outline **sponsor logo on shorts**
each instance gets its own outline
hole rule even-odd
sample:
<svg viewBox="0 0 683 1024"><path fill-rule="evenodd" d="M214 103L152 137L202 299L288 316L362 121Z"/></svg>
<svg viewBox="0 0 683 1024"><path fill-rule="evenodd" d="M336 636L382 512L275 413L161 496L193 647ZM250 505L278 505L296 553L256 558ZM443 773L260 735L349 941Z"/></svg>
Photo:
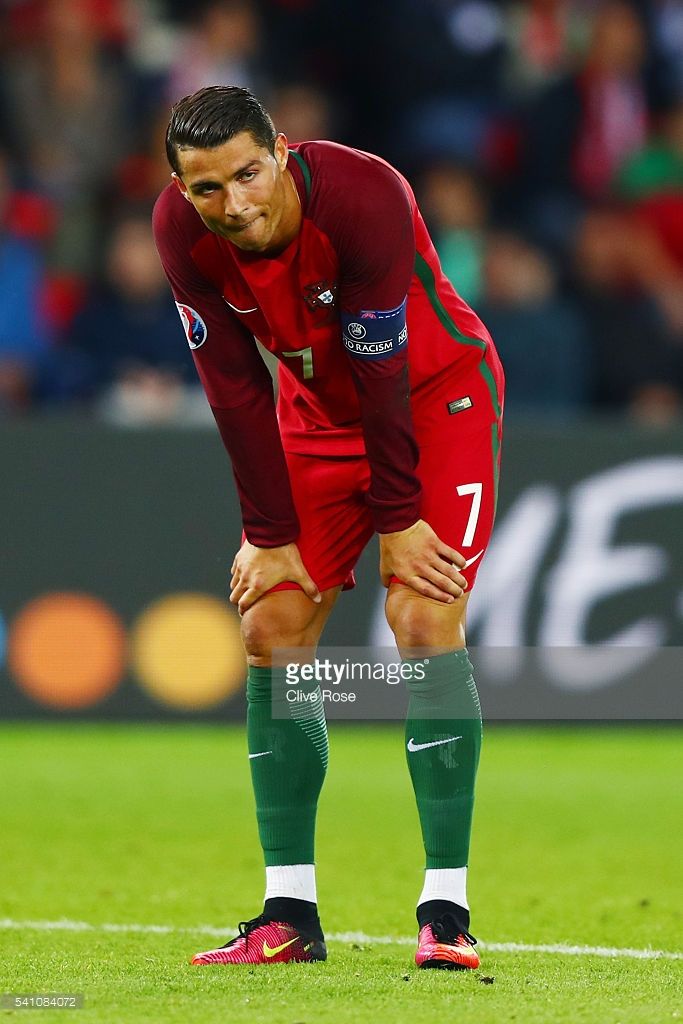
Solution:
<svg viewBox="0 0 683 1024"><path fill-rule="evenodd" d="M447 403L448 413L452 415L470 408L474 405L470 396L465 396L461 398Z"/></svg>
<svg viewBox="0 0 683 1024"><path fill-rule="evenodd" d="M191 307L183 303L175 302L176 306L178 310L189 345L192 350L197 349L204 344L208 336L208 329L202 317Z"/></svg>

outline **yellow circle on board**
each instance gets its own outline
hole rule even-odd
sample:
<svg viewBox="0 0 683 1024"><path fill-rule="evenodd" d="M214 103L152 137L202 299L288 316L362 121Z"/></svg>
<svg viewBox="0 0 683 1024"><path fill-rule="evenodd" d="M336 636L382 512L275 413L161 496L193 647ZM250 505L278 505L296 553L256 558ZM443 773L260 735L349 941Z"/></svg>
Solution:
<svg viewBox="0 0 683 1024"><path fill-rule="evenodd" d="M83 708L95 704L116 688L124 673L126 642L124 625L112 610L100 600L89 595L64 592L43 595L27 604L13 621L8 640L8 668L20 687L38 702L57 708L69 709Z"/></svg>
<svg viewBox="0 0 683 1024"><path fill-rule="evenodd" d="M197 593L180 593L163 598L149 606L138 618L132 630L131 643L131 665L142 687L159 702L184 710L200 710L214 706L239 690L246 678L246 663L241 643L238 617L223 601L208 595Z"/></svg>

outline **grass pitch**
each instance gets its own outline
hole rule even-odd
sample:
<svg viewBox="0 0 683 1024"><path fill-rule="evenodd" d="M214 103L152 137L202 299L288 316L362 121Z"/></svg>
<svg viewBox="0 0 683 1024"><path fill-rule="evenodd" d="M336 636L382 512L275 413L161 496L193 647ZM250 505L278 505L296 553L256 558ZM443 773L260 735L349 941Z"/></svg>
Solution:
<svg viewBox="0 0 683 1024"><path fill-rule="evenodd" d="M683 960L500 949L506 943L683 951L681 732L673 729L491 729L485 733L470 871L471 926L484 945L481 970L472 973L418 972L413 964L414 902L420 888L422 855L400 728L331 728L331 764L319 814L318 873L320 908L331 954L327 964L195 969L186 962L194 951L220 944L235 933L236 921L256 915L262 901L262 869L253 814L242 728L4 724L0 729L0 993L84 993L84 1010L0 1010L0 1020L74 1021L84 1024L260 1022L271 1024L419 1024L430 1021L626 1024L661 1024L683 1018ZM224 926L224 938L210 932Z"/></svg>

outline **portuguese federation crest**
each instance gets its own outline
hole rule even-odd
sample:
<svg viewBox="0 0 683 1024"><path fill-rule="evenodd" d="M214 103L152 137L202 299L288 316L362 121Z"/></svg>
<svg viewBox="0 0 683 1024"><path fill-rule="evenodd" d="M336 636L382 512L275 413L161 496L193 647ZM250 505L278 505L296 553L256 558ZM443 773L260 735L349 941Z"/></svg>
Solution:
<svg viewBox="0 0 683 1024"><path fill-rule="evenodd" d="M304 299L309 308L313 310L320 308L329 308L334 305L336 299L337 285L324 281L321 281L305 286L304 293Z"/></svg>

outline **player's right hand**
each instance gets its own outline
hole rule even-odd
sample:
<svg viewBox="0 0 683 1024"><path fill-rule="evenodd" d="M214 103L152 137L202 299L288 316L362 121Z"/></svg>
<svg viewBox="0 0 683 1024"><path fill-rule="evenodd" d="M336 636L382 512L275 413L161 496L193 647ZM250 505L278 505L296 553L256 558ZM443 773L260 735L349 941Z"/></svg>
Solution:
<svg viewBox="0 0 683 1024"><path fill-rule="evenodd" d="M276 585L283 582L291 582L299 584L305 594L316 603L320 603L322 599L318 588L304 567L297 545L293 543L273 548L259 548L245 540L235 557L231 568L230 601L238 606L240 616L261 597Z"/></svg>
<svg viewBox="0 0 683 1024"><path fill-rule="evenodd" d="M458 571L466 566L466 560L462 554L442 541L425 521L419 520L410 527L401 531L379 535L380 547L380 575L384 586L388 587L393 576L423 596L445 603L451 603L461 596L467 587L467 579Z"/></svg>

